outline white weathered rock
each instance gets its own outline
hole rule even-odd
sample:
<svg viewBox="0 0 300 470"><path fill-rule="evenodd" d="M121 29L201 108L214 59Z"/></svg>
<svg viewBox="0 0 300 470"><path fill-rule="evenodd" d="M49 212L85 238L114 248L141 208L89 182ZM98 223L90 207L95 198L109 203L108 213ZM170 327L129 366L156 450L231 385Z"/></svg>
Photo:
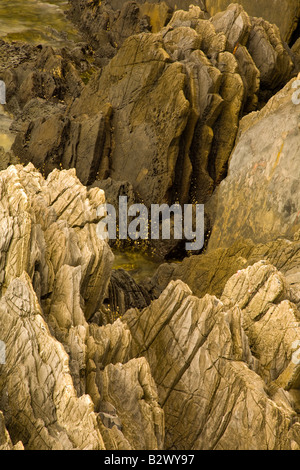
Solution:
<svg viewBox="0 0 300 470"><path fill-rule="evenodd" d="M0 188L1 204L0 223L2 227L0 246L1 254L1 270L0 275L2 291L4 293L11 280L21 275L24 270L32 279L36 292L42 297L51 296L56 275L62 265L81 266L80 293L84 301L84 311L88 319L97 309L103 298L113 261L113 256L106 242L99 239L96 233L97 209L105 200L103 191L97 188L88 191L76 177L75 170L63 171L54 170L45 181L42 176L30 163L27 167L13 166L0 173Z"/></svg>

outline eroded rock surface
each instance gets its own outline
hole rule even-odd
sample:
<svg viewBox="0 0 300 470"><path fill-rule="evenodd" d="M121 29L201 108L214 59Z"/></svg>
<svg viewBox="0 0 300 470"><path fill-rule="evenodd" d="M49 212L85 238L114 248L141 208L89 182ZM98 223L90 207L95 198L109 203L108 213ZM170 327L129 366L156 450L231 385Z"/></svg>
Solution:
<svg viewBox="0 0 300 470"><path fill-rule="evenodd" d="M262 1L244 0L240 0L239 2L248 13L250 15L254 17L261 17L270 22L276 24L279 28L283 38L287 43L290 40L293 32L296 28L300 17L300 5L298 0L288 0L280 1L276 0L271 2L267 0ZM205 3L207 9L210 14L213 15L220 11L225 10L231 2L231 0L206 0Z"/></svg>
<svg viewBox="0 0 300 470"><path fill-rule="evenodd" d="M2 366L0 383L1 399L7 423L13 439L21 440L27 449L43 450L52 449L92 449L97 450L104 449L104 444L98 428L91 398L87 395L77 397L68 367L68 357L61 344L52 337L46 324L42 317L42 313L28 275L24 274L19 278L14 279L1 300L0 308L1 338L5 342L7 351L6 364Z"/></svg>
<svg viewBox="0 0 300 470"><path fill-rule="evenodd" d="M102 305L110 278L113 256L107 244L96 236L98 205L104 202L104 192L97 188L88 189L81 185L73 170L51 173L47 180L31 165L11 167L0 173L1 199L1 224L2 230L1 259L0 337L6 349L6 359L0 366L0 405L11 440L16 446L20 442L27 449L160 449L164 441L164 416L158 403L156 387L145 359L135 360L129 353L131 334L120 322L103 328L87 322ZM4 448L12 446L4 427L1 436ZM140 439L141 429L147 429L144 440ZM133 389L136 394L129 402Z"/></svg>
<svg viewBox="0 0 300 470"><path fill-rule="evenodd" d="M5 426L4 418L2 412L0 412L0 450L23 450L23 446L21 443L14 446L13 445L8 432Z"/></svg>
<svg viewBox="0 0 300 470"><path fill-rule="evenodd" d="M151 280L146 282L145 286L152 298L157 298L167 286L171 280L180 279L189 286L195 295L201 297L207 293L220 297L222 293L226 283L233 274L254 264L261 260L265 260L273 265L284 274L290 290L294 292L293 297L293 301L298 304L299 301L298 296L300 279L299 274L299 267L300 245L299 240L292 241L285 239L279 239L265 244L256 244L250 240L239 240L234 243L228 248L212 250L198 256L198 255L187 258L180 264L176 263L162 264L158 269Z"/></svg>
<svg viewBox="0 0 300 470"><path fill-rule="evenodd" d="M264 20L250 17L239 4L229 5L227 10L209 19L200 6L192 5L187 11L177 10L155 29L141 27L141 12L151 19L145 12L146 5L152 12L154 19L167 4L127 2L119 14L105 3L92 10L92 3L85 6L82 15L93 12L98 21L106 23L101 28L95 23L94 33L101 36L99 42L104 48L103 29L113 50L106 65L92 74L86 87L80 82L78 92L72 93L76 100L67 107L68 97L46 117L36 119L30 111L31 101L26 105L27 115L22 114L23 123L13 148L15 153L25 162L31 161L47 173L61 164L64 168L75 167L80 180L87 185L109 178L117 182L126 181L146 204L168 202L207 201L215 188L226 175L229 158L234 145L240 117L262 105L295 74L294 54L281 40L278 28ZM114 38L113 27L124 34L121 40ZM50 54L52 62L64 70L58 58ZM39 61L46 60L45 51ZM78 74L75 63L72 70Z"/></svg>
<svg viewBox="0 0 300 470"><path fill-rule="evenodd" d="M208 294L201 299L193 296L189 288L180 281L172 281L158 299L141 312L134 310L128 311L123 320L128 324L133 337L132 350L134 355L143 355L148 359L166 417L166 449L264 449L299 448L299 424L297 414L299 365L295 358L300 333L299 312L296 306L288 301L284 277L271 265L266 262L260 262L234 275L227 283L220 300Z"/></svg>
<svg viewBox="0 0 300 470"><path fill-rule="evenodd" d="M214 220L213 228L209 243L209 249L228 247L238 238L249 238L257 243L266 242L285 237L292 239L299 229L299 193L298 189L299 173L298 159L300 146L299 125L299 106L296 101L297 95L297 82L294 78L279 92L275 95L261 111L250 114L241 120L238 138L230 159L229 169L227 178L221 183L215 195ZM251 197L255 193L255 198Z"/></svg>
<svg viewBox="0 0 300 470"><path fill-rule="evenodd" d="M89 190L82 186L72 170L51 173L46 180L30 165L25 168L19 165L0 172L2 219L0 325L0 338L6 349L5 361L0 365L1 446L5 448L46 449L108 449L113 450L172 449L190 450L203 449L300 449L299 398L300 368L298 359L300 336L298 285L299 277L298 258L299 242L280 241L258 247L249 242L236 248L236 262L245 264L227 280L221 279L215 285L220 293L216 296L205 292L197 298L182 280L171 281L158 298L145 308L131 309L117 319L109 318L106 326L94 321L103 307L111 272L112 257L109 247L95 236L97 204L104 201L104 193L96 187ZM254 263L256 258L268 254L283 272L265 260ZM229 252L220 249L214 260L230 259ZM283 244L282 256L274 256L279 252L277 243ZM209 253L193 259L208 257L213 261L213 255ZM140 302L141 290L133 301Z"/></svg>
<svg viewBox="0 0 300 470"><path fill-rule="evenodd" d="M245 12L246 1L227 6L229 2L199 1L190 6L186 1L92 2L73 0L73 17L80 22L94 51L85 43L57 50L47 47L0 43L0 76L7 84L8 109L15 115L12 131L18 134L11 153L1 149L1 168L18 161L34 163L47 179L31 164L12 166L0 173L0 338L2 350L0 365L0 449L187 450L211 449L300 450L300 296L298 196L299 111L293 99L299 64L299 43L291 51L282 38L289 40L299 14L299 2L290 2L289 15L274 15L282 10L263 3L263 18L257 18L255 1ZM175 264L162 265L152 279L140 286L123 270L112 271L114 257L107 243L97 237L98 206L106 201L102 188L107 192L109 202L116 204L119 195L128 195L131 202L209 202L208 213L213 229L207 252ZM227 174L229 162L229 173L210 200L213 191Z"/></svg>
<svg viewBox="0 0 300 470"><path fill-rule="evenodd" d="M253 17L263 18L273 24L278 26L283 39L288 43L291 38L293 32L296 28L300 17L300 6L298 0L286 0L282 1L276 0L272 3L267 0L254 1L250 0L241 0L238 2L233 2L230 0L196 0L192 2L188 0L139 0L135 2L125 2L125 3L134 5L136 14L127 20L129 24L140 22L141 26L146 23L152 29L157 27L158 21L162 22L165 18L166 11L170 14L177 9L188 10L191 3L201 8L206 14L208 18L216 14L225 10L232 3L238 3ZM124 2L119 0L113 0L109 2L103 2L99 5L93 5L92 2L86 2L82 0L68 0L72 5L71 17L76 21L81 30L96 42L108 42L114 32L117 28L114 23L119 16L124 16ZM100 21L101 16L105 18L109 22L110 28L106 30L104 21ZM96 31L96 25L98 25L98 37Z"/></svg>

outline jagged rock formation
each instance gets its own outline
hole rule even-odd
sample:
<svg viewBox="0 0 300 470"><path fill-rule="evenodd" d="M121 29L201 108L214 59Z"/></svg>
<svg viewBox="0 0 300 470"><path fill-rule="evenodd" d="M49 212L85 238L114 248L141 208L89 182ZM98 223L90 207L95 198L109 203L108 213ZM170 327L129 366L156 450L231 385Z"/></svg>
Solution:
<svg viewBox="0 0 300 470"><path fill-rule="evenodd" d="M82 186L72 171L54 171L46 180L31 165L11 167L0 173L2 228L1 257L0 337L6 346L6 361L0 367L1 444L3 448L50 449L259 449L300 449L299 400L299 370L298 351L300 339L299 309L292 299L289 279L291 268L286 277L265 260L232 275L219 298L208 294L201 298L193 296L188 286L181 281L171 281L159 298L144 309L130 309L122 318L103 326L88 321L102 306L111 272L112 255L106 243L95 236L97 220L95 207L104 200L104 193L96 188L88 190ZM295 263L298 250L294 247L294 258L290 257L290 269Z"/></svg>
<svg viewBox="0 0 300 470"><path fill-rule="evenodd" d="M2 412L0 412L0 450L23 450L23 446L21 443L14 445L16 446L13 445L8 432L5 426L4 418Z"/></svg>
<svg viewBox="0 0 300 470"><path fill-rule="evenodd" d="M207 252L199 256L193 256L184 259L182 263L178 264L173 263L161 265L151 280L146 282L145 286L152 298L158 298L162 291L166 288L170 281L179 279L188 285L194 294L201 297L208 293L212 295L221 296L226 283L232 275L254 264L263 259L273 265L285 275L286 282L289 287L290 295L293 302L299 305L299 296L300 280L298 267L300 262L299 257L300 244L297 236L295 241L291 241L286 239L280 239L264 244L256 244L249 240L239 240L234 243L228 248L221 248Z"/></svg>
<svg viewBox="0 0 300 470"><path fill-rule="evenodd" d="M151 298L146 289L136 283L132 277L123 269L112 270L108 292L108 296L105 300L110 305L109 310L112 312L117 312L121 316L125 314L125 312L131 308L135 308L142 309L149 305Z"/></svg>
<svg viewBox="0 0 300 470"><path fill-rule="evenodd" d="M5 294L1 299L0 309L1 335L7 346L7 362L2 366L0 383L1 399L12 438L21 440L27 449L71 449L75 448L84 449L104 449L104 445L98 428L91 398L86 395L77 397L68 368L68 357L61 344L51 337L48 327L42 317L42 313L28 275L24 274L19 278L15 278L10 284Z"/></svg>
<svg viewBox="0 0 300 470"><path fill-rule="evenodd" d="M54 171L46 180L30 165L9 168L0 174L1 200L1 272L0 337L6 346L6 362L0 366L0 407L13 443L21 441L26 449L161 449L164 440L163 413L157 401L156 387L145 359L130 358L129 349L131 340L130 333L118 323L103 328L86 322L101 307L109 281L113 256L107 244L96 236L97 208L104 200L104 192L96 188L88 190L80 184L73 171ZM10 443L4 427L0 437L8 448ZM129 401L124 389L132 396Z"/></svg>
<svg viewBox="0 0 300 470"><path fill-rule="evenodd" d="M107 65L92 76L88 84L69 108L58 109L50 117L34 118L23 115L23 126L13 148L23 162L31 161L39 168L45 169L46 174L61 163L64 168L75 167L79 178L85 185L110 177L117 182L129 182L135 191L147 204L159 202L190 201L206 202L216 186L226 174L228 160L235 141L240 117L264 102L294 75L293 53L281 41L278 28L265 21L252 18L238 5L230 5L226 11L208 19L200 7L191 6L189 11L178 10L166 21L167 25L156 33L142 32L136 26L135 12L141 8L134 1L125 4L116 22L116 30L125 35L115 48L115 52ZM109 7L104 4L96 8L98 21L111 21L101 10ZM122 18L132 25L127 34ZM92 3L85 6L91 10ZM31 101L25 109L30 110Z"/></svg>
<svg viewBox="0 0 300 470"><path fill-rule="evenodd" d="M86 44L82 43L76 44L72 50L68 47L55 50L51 47L46 45L35 46L22 43L7 43L1 40L0 49L0 71L1 79L5 81L7 92L7 104L10 111L14 112L16 116L29 102L35 98L43 102L44 106L50 101L57 104L63 102L67 104L75 97L79 95L84 86L84 81L92 71L92 67L89 61L91 56L91 52Z"/></svg>
<svg viewBox="0 0 300 470"><path fill-rule="evenodd" d="M297 101L297 88L293 87L295 80L291 80L280 92L276 94L260 112L250 114L241 120L239 133L235 148L231 156L228 175L225 181L221 183L214 197L214 221L213 228L209 243L209 249L220 247L228 247L238 238L250 238L255 242L266 242L281 237L292 238L300 230L299 213L300 202L298 189L299 173L298 157L300 148L299 111ZM251 197L255 192L256 198Z"/></svg>
<svg viewBox="0 0 300 470"><path fill-rule="evenodd" d="M27 161L23 159L23 163L33 162L43 173L48 175L54 168L59 168L62 156L59 150L62 141L56 139L57 130L55 124L64 114L68 106L75 96L79 96L84 87L84 83L95 70L91 63L92 54L87 44L77 43L73 48L67 47L56 50L46 45L35 46L22 43L7 43L1 40L0 49L0 79L6 83L6 108L14 117L14 121L10 129L13 137L17 137L16 148L19 134L27 133L30 123L36 119L43 128L43 142L56 146L51 156L44 152L43 145L38 139L35 143L36 153L40 153L38 158L34 159L34 154ZM18 162L6 155L2 160L1 169L5 169L5 159L14 164ZM52 124L50 128L42 125L46 118L51 120ZM15 160L18 158L18 151L15 151Z"/></svg>
<svg viewBox="0 0 300 470"><path fill-rule="evenodd" d="M220 12L222 2L198 1L188 9L188 1L161 1L101 2L74 0L73 18L79 20L95 53L85 44L59 49L0 43L0 59L7 64L0 68L0 78L7 82L8 109L14 113L15 153L0 149L1 169L12 163L33 161L47 179L31 164L11 166L0 174L0 342L5 345L5 359L0 362L0 449L186 450L211 449L300 450L300 303L298 191L299 112L292 97L299 64L299 43L291 51L281 39L279 29L267 21L274 13L263 1L264 19L251 16L237 3ZM131 202L206 202L212 233L206 253L185 259L182 263L162 265L152 279L139 286L124 270L113 270L113 255L107 243L97 237L98 206L106 201L102 188L106 190L109 202L116 204L118 196L127 194ZM300 2L291 2L290 16L275 17L285 39L290 38ZM211 198L212 193L226 175L229 161L229 174Z"/></svg>
<svg viewBox="0 0 300 470"><path fill-rule="evenodd" d="M248 13L250 15L254 17L261 17L273 24L276 24L279 28L283 39L288 43L291 38L293 32L296 28L300 18L300 4L298 0L276 0L271 2L268 0L260 1L246 0L240 0L239 2ZM221 11L225 10L232 1L230 0L205 0L205 7L212 16Z"/></svg>
<svg viewBox="0 0 300 470"><path fill-rule="evenodd" d="M1 268L0 274L2 295L4 294L11 281L25 271L29 274L39 298L48 305L60 269L67 265L74 268L80 267L80 293L85 303L85 312L87 319L93 314L103 299L113 258L112 253L107 245L96 236L97 207L105 201L103 191L96 189L88 190L80 184L73 169L68 172L54 171L46 182L31 164L24 168L22 166L10 167L0 175L1 199Z"/></svg>
<svg viewBox="0 0 300 470"><path fill-rule="evenodd" d="M269 0L261 0L257 1L249 0L241 0L238 2L233 2L230 0L196 0L192 2L188 0L139 0L136 2L124 2L126 3L135 3L134 15L129 18L124 13L124 3L122 0L113 0L99 4L94 2L86 2L82 0L68 0L72 7L70 14L72 18L78 25L84 34L97 45L111 43L113 48L112 36L117 29L127 21L128 26L134 19L136 22L136 28L146 26L156 33L158 29L176 9L188 10L191 3L205 11L207 18L225 10L232 3L238 3L253 17L262 17L269 22L278 26L283 39L288 43L290 40L293 32L296 28L300 17L300 5L298 0L273 1L271 4ZM130 29L123 28L123 32L124 36L129 33ZM116 21L120 22L118 26L114 25Z"/></svg>
<svg viewBox="0 0 300 470"><path fill-rule="evenodd" d="M299 281L297 271L299 244L299 194L298 190L299 170L298 162L299 146L299 113L297 101L299 88L292 88L297 79L291 81L279 92L275 95L261 111L250 114L241 120L236 144L231 156L228 175L218 188L206 207L211 217L213 227L206 254L185 259L180 265L162 265L148 286L149 291L154 298L158 296L171 280L180 279L187 283L196 295L201 296L208 292L220 296L226 282L232 274L262 259L266 259L284 273L295 292L299 291Z"/></svg>
<svg viewBox="0 0 300 470"><path fill-rule="evenodd" d="M262 261L236 274L227 283L220 300L208 294L201 299L193 296L189 288L180 281L172 281L158 299L141 312L134 310L128 311L123 319L129 326L133 338L131 354L146 356L158 388L159 398L165 412L166 426L166 449L219 449L298 449L300 443L298 410L299 364L297 358L300 332L299 313L297 307L286 299L288 295L283 275L267 262Z"/></svg>

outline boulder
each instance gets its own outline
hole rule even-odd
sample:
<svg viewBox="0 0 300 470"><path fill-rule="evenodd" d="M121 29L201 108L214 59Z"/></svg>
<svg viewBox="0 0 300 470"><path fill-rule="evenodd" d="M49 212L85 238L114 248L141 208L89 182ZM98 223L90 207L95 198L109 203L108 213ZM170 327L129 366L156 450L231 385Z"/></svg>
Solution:
<svg viewBox="0 0 300 470"><path fill-rule="evenodd" d="M249 238L258 243L264 243L281 238L293 239L300 227L298 215L299 199L298 185L299 175L298 155L299 151L299 111L297 101L297 91L295 78L275 95L261 111L249 114L240 123L239 133L234 150L230 158L228 176L220 185L215 194L212 204L215 215L212 231L208 246L209 250L221 247L228 247L236 240L240 238Z"/></svg>

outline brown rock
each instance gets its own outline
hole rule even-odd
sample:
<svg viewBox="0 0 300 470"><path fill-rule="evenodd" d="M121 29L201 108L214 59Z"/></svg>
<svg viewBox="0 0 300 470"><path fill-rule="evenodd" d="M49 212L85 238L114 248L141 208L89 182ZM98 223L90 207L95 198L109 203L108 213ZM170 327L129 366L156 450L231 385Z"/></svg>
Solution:
<svg viewBox="0 0 300 470"><path fill-rule="evenodd" d="M279 28L284 41L289 42L292 34L296 26L300 16L300 6L298 0L289 1L289 0L280 1L276 0L271 3L267 0L258 2L249 0L240 0L238 3L243 6L243 7L248 14L254 17L261 17L270 22L271 23L275 23ZM232 3L231 0L206 0L206 8L211 15L215 15L216 13L224 10Z"/></svg>

